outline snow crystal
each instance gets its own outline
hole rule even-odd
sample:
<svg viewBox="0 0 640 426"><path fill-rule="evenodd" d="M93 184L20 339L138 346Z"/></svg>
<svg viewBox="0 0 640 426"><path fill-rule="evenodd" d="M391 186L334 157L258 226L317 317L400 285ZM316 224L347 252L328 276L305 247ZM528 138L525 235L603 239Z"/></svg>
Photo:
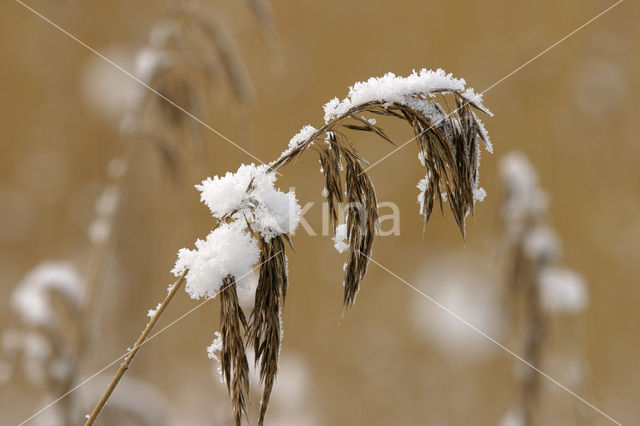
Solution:
<svg viewBox="0 0 640 426"><path fill-rule="evenodd" d="M278 160L274 161L272 164L285 157L289 155L303 143L309 139L317 129L310 125L304 125L299 132L290 139L287 149L283 151Z"/></svg>
<svg viewBox="0 0 640 426"><path fill-rule="evenodd" d="M347 224L341 224L336 227L335 234L334 239L333 237L334 242L334 246L336 250L340 253L342 253L350 247L347 241L346 243L347 235Z"/></svg>
<svg viewBox="0 0 640 426"><path fill-rule="evenodd" d="M477 95L470 89L465 90L465 79L456 79L441 69L435 71L423 69L418 73L414 70L411 75L404 77L397 76L392 73L388 73L381 77L372 77L365 82L358 82L351 86L347 97L341 101L336 97L324 105L325 117L325 123L346 113L354 107L373 101L381 102L387 106L394 103L405 104L416 100L414 94L428 94L434 91L464 91L462 95L471 101L482 110L490 113L482 104L482 95ZM431 102L422 102L423 106Z"/></svg>
<svg viewBox="0 0 640 426"><path fill-rule="evenodd" d="M118 205L120 194L119 189L115 186L107 186L99 197L96 201L95 205L95 209L97 214L103 216L109 216L113 215Z"/></svg>
<svg viewBox="0 0 640 426"><path fill-rule="evenodd" d="M420 208L420 214L424 215L425 213L424 199L424 195L427 190L431 177L431 173L432 172L428 171L426 176L418 182L417 187L420 191L420 192L417 198Z"/></svg>
<svg viewBox="0 0 640 426"><path fill-rule="evenodd" d="M508 189L508 197L503 213L507 220L517 223L529 215L541 213L547 208L548 202L546 194L539 188L538 177L535 170L524 154L520 152L513 152L504 156L500 162L500 174Z"/></svg>
<svg viewBox="0 0 640 426"><path fill-rule="evenodd" d="M484 124L481 120L475 113L476 112L472 112L473 116L475 119L477 123L479 132L485 145L485 149L490 153L494 152L492 143L491 142L489 135L484 125Z"/></svg>
<svg viewBox="0 0 640 426"><path fill-rule="evenodd" d="M424 166L426 165L426 152L422 150L420 150L420 152L418 154L418 159L421 165Z"/></svg>
<svg viewBox="0 0 640 426"><path fill-rule="evenodd" d="M550 312L562 312L574 314L583 311L586 307L588 303L588 295L585 282L580 275L566 268L547 268L541 273L540 282L541 302L544 309Z"/></svg>
<svg viewBox="0 0 640 426"><path fill-rule="evenodd" d="M493 116L493 114L488 108L484 107L483 102L483 93L476 94L473 88L468 88L463 91L461 95L471 104L475 106L490 116Z"/></svg>
<svg viewBox="0 0 640 426"><path fill-rule="evenodd" d="M229 224L224 223L212 231L205 240L196 240L196 250L183 248L179 252L175 267L171 272L178 277L188 269L185 288L188 294L194 299L215 297L222 284L223 279L229 276L237 278L236 286L247 291L244 278L248 276L252 270L253 265L257 263L260 253L256 240L242 227L241 222L234 222Z"/></svg>
<svg viewBox="0 0 640 426"><path fill-rule="evenodd" d="M155 309L149 309L147 315L149 318L153 318L156 314L159 309L160 309L161 305L161 303L158 303Z"/></svg>
<svg viewBox="0 0 640 426"><path fill-rule="evenodd" d="M55 322L55 316L49 302L49 292L54 291L58 292L65 296L69 301L77 306L81 305L84 294L84 282L73 266L66 262L54 262L48 261L40 264L25 276L23 280L18 284L11 297L12 306L21 316L26 323L36 326L51 327Z"/></svg>
<svg viewBox="0 0 640 426"><path fill-rule="evenodd" d="M89 239L93 244L100 245L105 243L108 239L110 235L111 231L111 222L108 218L102 217L98 217L89 225L88 230L88 235Z"/></svg>
<svg viewBox="0 0 640 426"><path fill-rule="evenodd" d="M486 197L487 193L484 189L480 187L477 187L473 189L473 197L474 201L483 202Z"/></svg>
<svg viewBox="0 0 640 426"><path fill-rule="evenodd" d="M222 177L208 178L195 187L201 192L201 199L209 208L213 216L218 219L229 217L242 220L246 217L250 222L253 230L259 232L267 242L273 237L285 233L291 233L297 228L300 218L301 209L293 191L285 193L275 188L276 174L265 165L255 166L254 164L246 165L242 164L236 173L228 173Z"/></svg>
<svg viewBox="0 0 640 426"><path fill-rule="evenodd" d="M219 226L212 231L205 240L196 241L196 250L182 249L178 252L178 257L173 273L178 277L187 270L185 288L192 298L215 297L225 278L229 276L235 277L238 289L242 292L251 291L251 280L249 276L260 255L260 250L252 232L258 232L263 240L268 241L275 236L295 231L300 219L301 210L293 191L284 194L273 186L277 176L265 165L257 166L251 164L241 166L236 173L228 173L222 177L208 178L195 187L201 192L201 199L209 208L213 216L221 221Z"/></svg>
<svg viewBox="0 0 640 426"><path fill-rule="evenodd" d="M214 359L219 362L220 362L220 360L218 356L218 354L222 349L222 337L220 332L216 331L215 334L216 338L212 341L211 345L206 348L209 360L210 359Z"/></svg>
<svg viewBox="0 0 640 426"><path fill-rule="evenodd" d="M525 237L524 244L524 250L527 256L532 260L547 259L553 259L559 257L561 250L561 246L560 241L553 229L547 226L539 225L528 231Z"/></svg>

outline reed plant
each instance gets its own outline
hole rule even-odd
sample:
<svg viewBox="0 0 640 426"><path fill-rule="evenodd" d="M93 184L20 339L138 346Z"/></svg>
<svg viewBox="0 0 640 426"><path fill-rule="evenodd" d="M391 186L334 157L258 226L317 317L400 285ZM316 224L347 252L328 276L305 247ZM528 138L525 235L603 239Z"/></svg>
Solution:
<svg viewBox="0 0 640 426"><path fill-rule="evenodd" d="M197 240L195 249L181 249L173 272L177 279L147 325L86 422L92 424L164 310L182 285L193 299L220 297L220 322L222 331L209 349L210 354L218 351L222 374L230 395L235 424L240 426L247 413L249 374L247 348L253 347L262 385L259 424L263 424L277 371L282 335L282 312L288 285L287 246L292 246L291 235L298 225L300 209L294 192L284 193L275 188L276 176L304 153L311 151L318 153L331 215L331 224L336 242L341 242L340 250L348 250L345 268L343 307L348 310L354 303L371 258L374 237L378 223L377 195L372 180L367 173L369 164L359 153L353 139L358 133L367 132L377 135L383 142L396 145L374 118L400 119L412 129L419 165L424 168L425 176L418 184L418 203L426 225L436 204L442 209L447 203L463 236L466 218L474 213L475 202L483 199L485 194L479 184L480 145L492 150L488 136L477 113L491 114L482 104L482 97L466 87L464 81L442 71L423 70L401 78L392 74L355 84L343 100L333 99L324 106L324 124L317 128L308 125L292 138L284 152L270 164L242 165L237 172L206 179L197 188L217 223L205 240ZM237 291L247 291L246 277L255 269L259 270L254 306L247 316L241 308ZM346 223L338 224L337 206L347 208Z"/></svg>

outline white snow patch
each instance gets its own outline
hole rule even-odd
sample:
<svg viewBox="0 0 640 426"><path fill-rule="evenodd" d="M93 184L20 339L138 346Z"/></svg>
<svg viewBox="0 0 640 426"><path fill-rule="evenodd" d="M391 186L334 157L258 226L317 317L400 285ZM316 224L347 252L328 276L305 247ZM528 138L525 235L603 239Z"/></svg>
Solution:
<svg viewBox="0 0 640 426"><path fill-rule="evenodd" d="M589 299L588 294L584 280L580 275L569 269L565 268L547 268L541 273L540 282L541 302L544 309L549 312L562 312L572 314L576 314L585 310L588 304Z"/></svg>
<svg viewBox="0 0 640 426"><path fill-rule="evenodd" d="M212 341L211 345L206 348L209 359L214 359L220 363L220 360L218 355L222 348L222 337L220 332L216 330L215 334L216 338Z"/></svg>
<svg viewBox="0 0 640 426"><path fill-rule="evenodd" d="M27 274L15 289L11 297L11 303L14 309L28 325L50 327L54 325L56 320L49 298L52 291L59 292L68 300L77 306L81 305L84 295L84 282L72 264L65 262L44 261Z"/></svg>
<svg viewBox="0 0 640 426"><path fill-rule="evenodd" d="M404 77L397 76L392 73L388 73L381 77L372 77L365 82L358 82L351 86L347 97L341 101L335 97L324 105L325 117L325 123L348 112L353 107L374 101L382 102L387 105L395 103L404 104L410 99L415 99L414 94L423 94L427 95L435 90L440 91L465 91L465 79L456 79L441 69L435 71L423 69L418 73L414 70L411 75ZM482 107L481 98L478 106Z"/></svg>
<svg viewBox="0 0 640 426"><path fill-rule="evenodd" d="M474 201L483 202L486 197L487 193L484 189L480 187L477 187L473 189L473 197Z"/></svg>
<svg viewBox="0 0 640 426"><path fill-rule="evenodd" d="M266 241L277 235L294 232L299 223L301 210L293 191L285 193L275 188L276 174L265 165L255 166L254 164L246 165L242 164L236 173L229 172L223 177L208 178L195 187L201 192L201 201L207 205L215 218L220 219L227 217L244 220L246 217L250 222L253 230L259 232Z"/></svg>
<svg viewBox="0 0 640 426"><path fill-rule="evenodd" d="M296 149L309 139L317 129L310 125L304 125L299 132L290 139L287 149L281 153L280 157L275 161L272 164L283 158L287 156Z"/></svg>
<svg viewBox="0 0 640 426"><path fill-rule="evenodd" d="M145 83L149 83L153 76L159 68L166 65L168 61L168 56L163 52L155 48L146 47L139 50L136 55L134 60L135 62L135 73L138 78Z"/></svg>
<svg viewBox="0 0 640 426"><path fill-rule="evenodd" d="M536 171L523 153L515 151L503 156L500 162L499 169L501 177L507 189L507 199L503 208L503 214L508 225L513 228L512 232L519 232L524 220L531 215L541 214L548 207L548 197L540 188Z"/></svg>
<svg viewBox="0 0 640 426"><path fill-rule="evenodd" d="M504 330L500 302L499 291L495 284L496 280L493 272L484 267L484 260L478 255L472 256L456 252L446 255L442 255L425 263L414 280L421 283L420 289L448 310L448 312L441 308L425 309L423 298L415 298L409 308L415 333L436 349L451 363L464 365L485 360L496 353L495 347L470 326L475 327L497 339ZM460 317L455 317L452 312Z"/></svg>
<svg viewBox="0 0 640 426"><path fill-rule="evenodd" d="M258 261L260 253L256 240L245 230L240 222L234 222L229 224L223 223L211 232L205 240L196 240L196 250L183 248L178 253L178 258L172 272L175 276L179 276L187 269L185 290L194 299L199 299L203 297L214 298L222 285L223 279L229 276L235 277L237 287L242 288L253 267Z"/></svg>
<svg viewBox="0 0 640 426"><path fill-rule="evenodd" d="M559 239L554 230L547 226L542 225L538 225L528 231L525 236L524 243L524 251L527 256L534 261L540 259L553 259L558 257L561 252L561 244Z"/></svg>
<svg viewBox="0 0 640 426"><path fill-rule="evenodd" d="M158 303L155 309L149 309L147 313L147 315L149 318L153 318L154 317L161 306L161 303Z"/></svg>
<svg viewBox="0 0 640 426"><path fill-rule="evenodd" d="M425 177L418 182L417 187L420 191L417 199L420 209L420 214L423 215L425 214L425 208L424 204L425 198L425 193L427 190L432 175L430 171L428 171Z"/></svg>
<svg viewBox="0 0 640 426"><path fill-rule="evenodd" d="M349 243L345 240L347 240L347 224L341 224L336 227L335 234L334 239L333 237L334 243L334 247L339 253L343 253L345 251L349 248Z"/></svg>

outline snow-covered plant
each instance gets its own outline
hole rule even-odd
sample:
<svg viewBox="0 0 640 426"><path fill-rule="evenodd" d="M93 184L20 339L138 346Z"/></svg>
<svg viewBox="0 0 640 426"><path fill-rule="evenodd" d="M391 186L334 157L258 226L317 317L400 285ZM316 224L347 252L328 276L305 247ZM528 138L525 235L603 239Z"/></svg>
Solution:
<svg viewBox="0 0 640 426"><path fill-rule="evenodd" d="M378 216L375 190L372 182L366 172L368 163L358 153L351 138L344 130L372 132L385 141L394 144L374 118L365 118L362 114L391 117L402 120L411 126L418 151L418 161L425 170L425 177L418 183L420 211L427 223L435 205L448 202L457 224L464 236L466 216L474 211L474 202L484 198L484 190L479 187L480 142L484 143L486 149L492 153L492 145L476 111L492 114L482 105L482 97L469 88L465 90L465 80L454 78L440 69L433 71L423 69L406 77L400 77L390 73L352 86L347 97L342 100L334 98L324 106L325 124L316 129L308 125L290 140L288 149L271 165L276 170L291 162L311 146L318 152L326 190L332 226L335 234L337 223L336 205L340 203L358 207L347 211L347 234L349 257L345 280L345 306L353 303L367 266ZM452 110L448 108L450 104L456 105ZM454 98L451 103L446 97Z"/></svg>
<svg viewBox="0 0 640 426"><path fill-rule="evenodd" d="M141 86L124 116L121 127L123 133L133 139L125 154L110 161L107 168L107 183L96 203L96 215L88 230L89 239L94 245L87 278L88 304L92 303L94 294L98 289L119 225L119 213L123 207L128 189L128 176L136 155L136 144L139 139L146 139L152 143L163 160L165 166L162 170L174 178L180 175L180 158L192 139L202 139L193 131L200 126L194 123L193 113L199 116L207 111L206 106L210 100L209 94L225 74L231 90L240 104L247 105L253 98L253 86L234 40L225 27L210 10L192 7L176 7L152 27L147 45L138 50L135 59L135 73L141 81L153 90L145 90Z"/></svg>
<svg viewBox="0 0 640 426"><path fill-rule="evenodd" d="M175 177L179 176L185 153L190 149L199 149L202 138L199 132L202 128L192 117L205 118L210 109L211 93L218 92L225 86L229 87L233 96L243 108L252 101L254 94L253 85L234 39L222 21L207 8L192 6L173 8L166 17L154 25L150 33L148 44L137 51L135 59L135 74L156 92L147 91L140 87L139 92L123 120L122 129L136 138L146 139L153 144L163 161L166 170Z"/></svg>
<svg viewBox="0 0 640 426"><path fill-rule="evenodd" d="M205 240L197 240L194 249L181 249L173 272L178 279L125 361L101 401L103 405L153 325L179 286L183 284L192 298L210 298L221 295L221 344L213 345L210 354L220 347L221 370L231 396L235 423L239 426L246 411L249 376L246 346L253 347L263 386L259 423L263 424L277 370L282 334L282 309L288 284L286 244L299 223L300 208L293 192L283 193L275 187L277 173L309 149L319 154L336 246L348 252L344 281L344 309L353 305L369 263L378 217L376 194L372 180L366 172L368 163L358 153L349 131L373 133L393 145L391 139L370 115L375 115L403 120L413 129L420 164L427 176L418 184L420 209L427 223L435 204L448 203L460 230L465 235L465 218L474 211L474 202L484 199L484 191L477 185L481 142L491 152L490 141L476 112L490 113L482 104L482 97L466 87L464 80L455 78L441 70L431 71L424 69L405 78L390 74L355 84L343 100L333 99L325 105L324 124L317 128L308 125L292 138L286 150L270 165L242 165L237 172L207 179L196 187L201 193L201 199L209 208L217 223ZM247 319L240 306L237 291L248 290L243 281L254 268L260 268L253 309ZM346 224L337 224L338 205L358 207L348 210ZM99 403L91 417L95 418L101 407Z"/></svg>
<svg viewBox="0 0 640 426"><path fill-rule="evenodd" d="M72 310L80 310L84 299L84 282L79 274L72 265L66 262L59 262L45 261L37 266L25 276L23 280L16 286L11 297L12 306L26 324L30 326L52 328L58 326L51 298L53 293L61 295Z"/></svg>
<svg viewBox="0 0 640 426"><path fill-rule="evenodd" d="M80 317L84 309L85 297L85 282L73 265L67 262L44 261L29 272L15 288L10 298L11 306L22 324L18 327L4 330L0 346L2 355L10 358L10 363L15 371L23 370L26 377L31 384L52 396L67 393L72 387L77 377L77 366L78 346L83 330ZM72 422L75 414L73 410L73 399L67 398L56 415L60 415L61 424Z"/></svg>
<svg viewBox="0 0 640 426"><path fill-rule="evenodd" d="M543 357L546 337L549 330L550 316L559 313L573 315L583 312L588 304L588 293L583 279L576 273L560 265L561 243L554 229L550 226L548 218L548 198L545 192L540 188L536 171L524 154L513 151L502 158L500 164L500 173L504 194L501 206L501 214L503 222L506 248L510 256L508 277L509 293L512 313L516 311L515 307L520 301L524 306L524 317L522 321L524 330L525 358L535 366L539 368ZM524 425L531 424L535 407L539 393L539 374L529 368L522 374L522 398L521 407L517 410Z"/></svg>

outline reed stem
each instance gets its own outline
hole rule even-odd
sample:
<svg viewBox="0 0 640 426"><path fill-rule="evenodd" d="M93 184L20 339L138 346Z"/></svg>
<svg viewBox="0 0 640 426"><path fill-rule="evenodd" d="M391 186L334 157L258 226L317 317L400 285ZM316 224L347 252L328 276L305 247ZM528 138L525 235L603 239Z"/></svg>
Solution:
<svg viewBox="0 0 640 426"><path fill-rule="evenodd" d="M144 343L149 334L169 303L180 288L184 284L187 271L185 271L177 280L173 285L165 298L158 308L156 312L147 325L121 365L102 396L85 422L84 426L90 426L94 423L121 379L129 367L133 359L140 348Z"/></svg>

